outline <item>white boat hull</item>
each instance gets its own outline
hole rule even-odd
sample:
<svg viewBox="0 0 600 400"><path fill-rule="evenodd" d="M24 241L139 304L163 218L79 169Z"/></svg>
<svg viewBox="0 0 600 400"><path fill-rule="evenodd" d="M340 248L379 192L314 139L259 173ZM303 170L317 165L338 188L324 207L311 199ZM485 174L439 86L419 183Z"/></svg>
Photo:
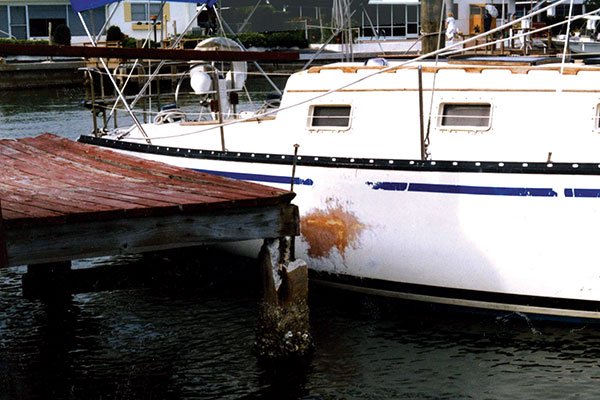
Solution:
<svg viewBox="0 0 600 400"><path fill-rule="evenodd" d="M363 160L304 157L296 167L294 190L301 217L301 235L296 242L296 255L306 261L315 273L315 279L332 285L412 299L499 310L600 319L600 248L596 232L600 224L600 170L597 165L494 163L392 160ZM136 145L137 155L185 167L286 188L290 187L292 168L290 155L232 154L191 157L160 155L157 146ZM237 244L235 248L253 257L258 253L257 243ZM95 144L128 146L119 142L88 138ZM163 148L165 154L185 153L186 149ZM144 148L151 149L156 154L144 153Z"/></svg>

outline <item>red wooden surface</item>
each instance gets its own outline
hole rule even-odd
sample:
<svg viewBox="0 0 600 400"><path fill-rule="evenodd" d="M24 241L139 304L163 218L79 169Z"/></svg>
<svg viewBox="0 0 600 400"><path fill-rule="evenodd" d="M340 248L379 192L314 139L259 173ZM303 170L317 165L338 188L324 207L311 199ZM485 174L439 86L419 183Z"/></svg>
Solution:
<svg viewBox="0 0 600 400"><path fill-rule="evenodd" d="M0 140L0 197L5 229L21 224L48 224L110 218L165 215L178 213L218 210L248 206L265 206L289 202L294 197L293 193L261 185L216 176L145 160L48 134L44 134L34 138Z"/></svg>

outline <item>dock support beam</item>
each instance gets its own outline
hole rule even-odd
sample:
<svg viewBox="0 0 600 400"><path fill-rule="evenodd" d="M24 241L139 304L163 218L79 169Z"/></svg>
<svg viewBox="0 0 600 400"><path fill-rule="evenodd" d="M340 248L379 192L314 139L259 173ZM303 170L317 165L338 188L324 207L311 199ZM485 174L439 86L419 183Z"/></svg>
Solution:
<svg viewBox="0 0 600 400"><path fill-rule="evenodd" d="M313 347L310 331L308 297L308 273L307 264L302 260L293 260L293 236L279 239L265 239L259 257L260 266L263 279L264 294L263 301L259 311L259 318L256 345L256 350L258 358L263 361L277 361L291 359L300 359L310 354Z"/></svg>

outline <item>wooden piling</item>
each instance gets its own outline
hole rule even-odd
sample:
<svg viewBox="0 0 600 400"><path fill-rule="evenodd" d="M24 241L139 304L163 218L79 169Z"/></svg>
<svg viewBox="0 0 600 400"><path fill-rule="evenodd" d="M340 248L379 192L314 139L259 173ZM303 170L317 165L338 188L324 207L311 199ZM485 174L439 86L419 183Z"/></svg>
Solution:
<svg viewBox="0 0 600 400"><path fill-rule="evenodd" d="M443 0L423 0L421 3L420 21L421 19L421 30L424 36L421 41L422 45L421 54L427 54L445 46L445 37L443 33L445 29L442 21L440 21L440 17L445 18L441 13L443 5Z"/></svg>
<svg viewBox="0 0 600 400"><path fill-rule="evenodd" d="M66 298L70 298L72 291L70 280L71 266L71 261L62 261L58 262L41 264L31 264L27 266L27 271L22 277L22 288L24 297L30 299L40 299L46 302L60 301Z"/></svg>
<svg viewBox="0 0 600 400"><path fill-rule="evenodd" d="M7 250L6 239L4 231L4 227L2 213L2 202L0 197L0 268L7 267L8 265L8 257Z"/></svg>
<svg viewBox="0 0 600 400"><path fill-rule="evenodd" d="M313 346L312 338L310 332L308 297L308 271L306 263L301 260L294 260L292 252L292 245L293 238L287 237L276 239L266 239L260 252L259 259L263 282L264 293L259 312L259 318L256 342L256 351L259 359L266 361L276 361L303 358L311 353Z"/></svg>

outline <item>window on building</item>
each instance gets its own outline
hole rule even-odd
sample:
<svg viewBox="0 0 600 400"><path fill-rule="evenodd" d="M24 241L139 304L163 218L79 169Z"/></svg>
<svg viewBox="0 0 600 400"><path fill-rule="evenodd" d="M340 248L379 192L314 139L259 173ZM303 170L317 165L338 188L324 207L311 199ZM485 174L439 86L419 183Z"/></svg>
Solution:
<svg viewBox="0 0 600 400"><path fill-rule="evenodd" d="M569 15L569 9L570 5L568 4L560 4L562 5L557 5L555 11L555 16L558 17L568 17ZM583 14L583 4L573 4L572 15L578 15Z"/></svg>
<svg viewBox="0 0 600 400"><path fill-rule="evenodd" d="M106 11L102 8L88 10L87 12L82 13L83 18L89 30L92 31L92 34L97 35L106 22ZM68 14L67 19L71 32L72 36L86 36L86 32L77 13L76 13L69 4L68 9Z"/></svg>
<svg viewBox="0 0 600 400"><path fill-rule="evenodd" d="M162 21L161 10L161 3L131 3L131 21L150 21L152 16L157 16L157 21Z"/></svg>
<svg viewBox="0 0 600 400"><path fill-rule="evenodd" d="M15 38L20 39L27 39L27 31L26 10L26 6L9 6L10 24L10 32Z"/></svg>
<svg viewBox="0 0 600 400"><path fill-rule="evenodd" d="M384 38L399 37L414 37L418 36L419 30L419 6L415 1L415 4L379 4L373 5L363 8L362 15L362 23L361 34L366 38L371 38L380 37Z"/></svg>
<svg viewBox="0 0 600 400"><path fill-rule="evenodd" d="M3 38L10 37L9 31L8 16L8 7L6 6L0 6L0 38Z"/></svg>
<svg viewBox="0 0 600 400"><path fill-rule="evenodd" d="M451 103L442 104L440 120L440 127L451 128L465 129L472 128L487 128L490 126L491 118L491 104L485 104Z"/></svg>
<svg viewBox="0 0 600 400"><path fill-rule="evenodd" d="M347 105L320 105L311 107L310 121L309 126L312 128L348 128L350 125L351 106Z"/></svg>
<svg viewBox="0 0 600 400"><path fill-rule="evenodd" d="M62 24L67 24L67 9L65 5L31 5L28 7L29 27L29 37L48 37L50 33L49 30L50 24L53 29Z"/></svg>
<svg viewBox="0 0 600 400"><path fill-rule="evenodd" d="M420 13L420 7L417 5L407 5L407 16L406 33L407 37L417 37L419 34L419 27L420 23L419 19Z"/></svg>

